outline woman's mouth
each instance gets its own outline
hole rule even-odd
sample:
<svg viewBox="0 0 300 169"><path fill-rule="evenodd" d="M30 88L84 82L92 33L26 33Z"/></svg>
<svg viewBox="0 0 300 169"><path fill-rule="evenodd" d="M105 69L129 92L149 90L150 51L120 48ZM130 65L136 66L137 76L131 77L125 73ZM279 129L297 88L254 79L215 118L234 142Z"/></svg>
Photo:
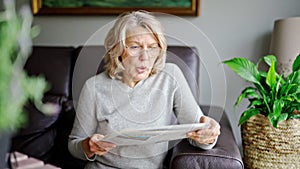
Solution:
<svg viewBox="0 0 300 169"><path fill-rule="evenodd" d="M147 71L147 67L143 66L139 67L136 68L137 72L137 73L141 74Z"/></svg>

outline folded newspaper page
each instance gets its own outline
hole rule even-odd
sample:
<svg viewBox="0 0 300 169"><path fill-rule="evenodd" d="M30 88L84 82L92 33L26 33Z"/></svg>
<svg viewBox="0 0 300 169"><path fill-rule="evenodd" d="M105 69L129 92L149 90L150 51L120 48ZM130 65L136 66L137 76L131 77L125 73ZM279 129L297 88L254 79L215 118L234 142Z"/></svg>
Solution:
<svg viewBox="0 0 300 169"><path fill-rule="evenodd" d="M152 128L136 129L125 129L117 132L117 131L109 134L104 137L101 141L105 141L114 143L118 146L139 145L148 144L167 141L176 140L180 139L187 138L186 134L191 131L195 131L200 129L204 129L209 127L209 124L203 123L195 123L191 124L171 125L165 126Z"/></svg>

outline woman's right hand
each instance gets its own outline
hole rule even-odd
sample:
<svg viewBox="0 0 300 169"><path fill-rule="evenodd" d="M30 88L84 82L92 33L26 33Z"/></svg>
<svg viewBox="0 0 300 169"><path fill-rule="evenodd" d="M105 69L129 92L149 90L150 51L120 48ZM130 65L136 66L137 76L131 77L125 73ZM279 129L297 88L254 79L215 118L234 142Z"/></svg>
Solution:
<svg viewBox="0 0 300 169"><path fill-rule="evenodd" d="M104 136L100 134L95 134L90 137L86 138L82 143L83 149L88 157L90 158L96 154L97 155L101 156L105 154L111 150L112 149L116 147L116 145L112 143L103 141L100 140L102 140Z"/></svg>

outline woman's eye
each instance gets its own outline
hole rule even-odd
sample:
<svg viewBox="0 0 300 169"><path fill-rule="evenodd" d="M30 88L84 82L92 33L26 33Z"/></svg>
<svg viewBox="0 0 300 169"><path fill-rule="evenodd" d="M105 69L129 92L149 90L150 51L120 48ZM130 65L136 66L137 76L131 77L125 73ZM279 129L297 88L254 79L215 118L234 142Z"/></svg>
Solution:
<svg viewBox="0 0 300 169"><path fill-rule="evenodd" d="M130 46L130 49L139 49L141 47L137 46Z"/></svg>

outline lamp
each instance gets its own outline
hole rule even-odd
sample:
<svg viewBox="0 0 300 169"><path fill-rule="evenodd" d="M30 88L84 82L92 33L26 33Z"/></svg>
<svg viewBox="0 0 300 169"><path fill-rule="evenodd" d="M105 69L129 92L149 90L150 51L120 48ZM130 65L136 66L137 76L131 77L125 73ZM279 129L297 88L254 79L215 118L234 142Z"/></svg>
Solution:
<svg viewBox="0 0 300 169"><path fill-rule="evenodd" d="M288 74L292 71L292 64L296 57L300 52L300 17L290 17L292 18L288 18L277 20L275 21L274 28L272 35L270 47L270 53L276 56L277 58L278 63L277 68L278 73L282 74L282 72L285 76Z"/></svg>

